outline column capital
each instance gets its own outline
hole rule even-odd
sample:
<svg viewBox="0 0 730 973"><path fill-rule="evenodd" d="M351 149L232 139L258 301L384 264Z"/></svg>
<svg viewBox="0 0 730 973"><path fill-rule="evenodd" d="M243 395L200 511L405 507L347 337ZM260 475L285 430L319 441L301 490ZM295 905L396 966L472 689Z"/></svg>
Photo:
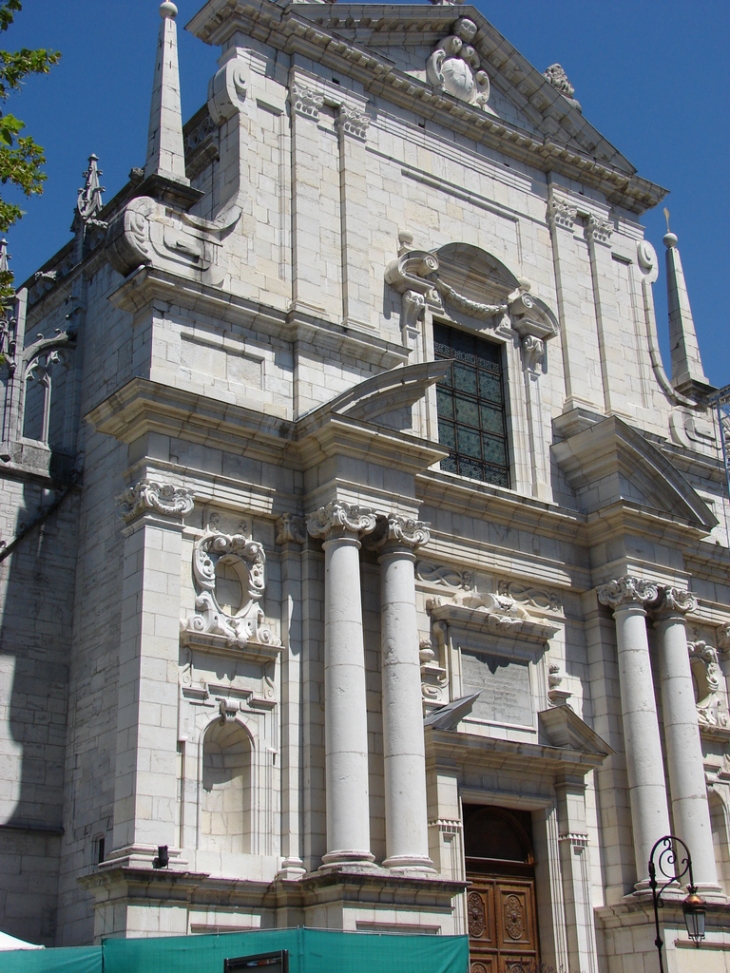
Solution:
<svg viewBox="0 0 730 973"><path fill-rule="evenodd" d="M342 534L349 533L359 535L370 534L376 528L376 513L371 509L340 502L330 502L307 517L307 528L310 534L314 537L328 538L330 534Z"/></svg>
<svg viewBox="0 0 730 973"><path fill-rule="evenodd" d="M717 645L720 650L725 653L730 653L730 624L723 624L717 631Z"/></svg>
<svg viewBox="0 0 730 973"><path fill-rule="evenodd" d="M168 483L163 483L144 477L117 498L122 517L128 523L151 510L168 518L182 519L190 514L194 507L194 495L191 490Z"/></svg>
<svg viewBox="0 0 730 973"><path fill-rule="evenodd" d="M697 596L692 592L673 587L662 587L658 589L659 591L658 600L656 604L652 606L654 611L660 614L664 613L673 614L678 613L684 615L690 612L696 611L698 605Z"/></svg>
<svg viewBox="0 0 730 973"><path fill-rule="evenodd" d="M430 537L429 525L421 521L389 513L386 517L378 518L378 533L372 540L372 547L382 553L389 549L398 547L407 548L413 551L429 543Z"/></svg>
<svg viewBox="0 0 730 973"><path fill-rule="evenodd" d="M655 602L658 596L658 586L653 582L629 576L624 576L597 588L597 596L600 603L609 607L616 611L639 607L645 609Z"/></svg>

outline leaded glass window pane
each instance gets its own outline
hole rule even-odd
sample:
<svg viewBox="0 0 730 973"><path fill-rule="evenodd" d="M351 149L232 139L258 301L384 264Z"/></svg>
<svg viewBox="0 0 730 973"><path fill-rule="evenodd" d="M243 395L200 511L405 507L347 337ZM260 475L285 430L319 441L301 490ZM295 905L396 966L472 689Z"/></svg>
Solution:
<svg viewBox="0 0 730 973"><path fill-rule="evenodd" d="M451 359L455 362L450 373L438 384L437 397L440 442L451 454L440 464L443 470L501 486L509 487L509 468L506 435L501 347L497 344L437 323L434 327L435 359Z"/></svg>

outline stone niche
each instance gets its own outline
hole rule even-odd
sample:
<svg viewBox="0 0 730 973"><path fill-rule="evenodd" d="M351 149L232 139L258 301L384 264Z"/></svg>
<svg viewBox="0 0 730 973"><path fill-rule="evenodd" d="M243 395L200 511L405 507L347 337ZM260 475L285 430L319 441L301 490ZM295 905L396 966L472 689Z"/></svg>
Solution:
<svg viewBox="0 0 730 973"><path fill-rule="evenodd" d="M523 731L532 736L537 733L537 713L547 705L548 692L547 667L544 657L547 644L558 628L545 621L531 618L525 609L507 596L468 591L458 593L451 599L436 597L427 602L435 642L438 646L438 662L448 680L451 701L479 692L466 721L471 732L489 731L490 726Z"/></svg>

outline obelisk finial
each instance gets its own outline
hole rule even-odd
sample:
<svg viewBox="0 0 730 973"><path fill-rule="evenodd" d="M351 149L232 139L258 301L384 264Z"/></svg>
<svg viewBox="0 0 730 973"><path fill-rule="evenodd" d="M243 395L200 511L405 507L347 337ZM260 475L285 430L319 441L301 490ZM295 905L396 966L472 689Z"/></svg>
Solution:
<svg viewBox="0 0 730 973"><path fill-rule="evenodd" d="M145 168L145 177L156 175L189 187L189 181L186 177L181 106L176 17L178 8L169 0L164 0L159 9L162 20L160 28L151 105L147 157Z"/></svg>
<svg viewBox="0 0 730 973"><path fill-rule="evenodd" d="M679 391L685 393L693 391L692 386L700 386L693 390L700 393L703 387L709 386L703 367L688 293L679 251L677 246L678 236L669 230L668 212L665 208L668 229L663 239L666 249L666 260L672 384Z"/></svg>

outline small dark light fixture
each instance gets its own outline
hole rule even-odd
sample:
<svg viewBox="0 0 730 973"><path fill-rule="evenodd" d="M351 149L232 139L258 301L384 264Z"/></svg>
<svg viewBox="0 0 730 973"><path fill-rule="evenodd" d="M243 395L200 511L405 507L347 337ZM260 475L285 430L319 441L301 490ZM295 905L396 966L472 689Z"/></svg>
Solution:
<svg viewBox="0 0 730 973"><path fill-rule="evenodd" d="M691 856L687 845L680 839L672 835L666 835L657 841L651 850L648 868L654 911L656 934L655 944L658 951L660 973L664 973L662 950L663 944L660 933L658 909L663 904L661 896L669 885L682 879L686 874L689 878L688 895L681 904L689 937L699 949L699 942L705 938L705 926L706 906L704 901L697 893L697 888L694 883ZM680 845L687 855L678 863L675 845ZM660 888L657 879L657 864L660 875L665 880ZM662 846L660 851L655 865L655 853Z"/></svg>
<svg viewBox="0 0 730 973"><path fill-rule="evenodd" d="M153 860L153 869L166 869L169 865L169 851L167 845L158 846L158 855Z"/></svg>

